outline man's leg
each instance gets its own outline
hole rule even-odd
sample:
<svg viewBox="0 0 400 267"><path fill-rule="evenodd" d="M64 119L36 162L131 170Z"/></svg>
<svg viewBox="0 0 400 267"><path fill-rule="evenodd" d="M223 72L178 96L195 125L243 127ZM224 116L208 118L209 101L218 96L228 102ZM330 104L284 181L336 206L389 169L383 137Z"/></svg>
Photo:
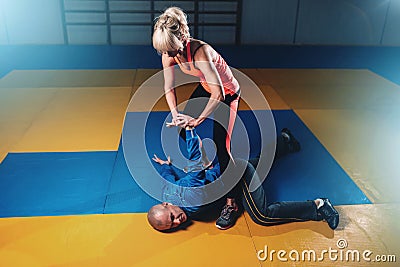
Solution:
<svg viewBox="0 0 400 267"><path fill-rule="evenodd" d="M339 222L339 214L327 198L321 198L311 201L297 201L277 202L270 204L267 201L266 194L264 188L261 186L251 193L249 190L249 185L252 179L260 179L257 174L252 164L249 163L242 178L243 206L255 223L262 225L274 225L286 223L311 220L316 221L325 220L331 229L336 229ZM235 162L238 164L239 160Z"/></svg>
<svg viewBox="0 0 400 267"><path fill-rule="evenodd" d="M191 128L187 127L185 130L186 145L188 154L188 165L186 171L189 172L196 172L203 171L204 169L203 163L203 159L206 155L203 155L204 150L202 148L201 141L197 133L195 128Z"/></svg>
<svg viewBox="0 0 400 267"><path fill-rule="evenodd" d="M318 215L316 201L286 202L278 202L270 204L267 201L266 194L263 187L261 186L251 193L249 190L249 185L252 179L260 179L254 168L251 164L248 164L242 178L243 206L253 220L257 223L263 225L272 225L293 222L311 220L321 220L322 218ZM243 162L240 164L247 164Z"/></svg>
<svg viewBox="0 0 400 267"><path fill-rule="evenodd" d="M273 164L274 164L276 160L290 153L292 153L300 151L300 144L290 131L286 128L285 128L281 130L280 134L277 135L276 143L276 147L275 151L274 160ZM249 159L249 161L256 169L259 161L259 157L256 157L254 158Z"/></svg>

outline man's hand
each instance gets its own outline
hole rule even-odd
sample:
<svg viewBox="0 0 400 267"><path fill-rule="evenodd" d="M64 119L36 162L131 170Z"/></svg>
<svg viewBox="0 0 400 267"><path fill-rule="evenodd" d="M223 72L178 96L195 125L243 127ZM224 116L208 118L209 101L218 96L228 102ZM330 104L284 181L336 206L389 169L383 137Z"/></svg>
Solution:
<svg viewBox="0 0 400 267"><path fill-rule="evenodd" d="M167 160L161 160L160 157L159 159L155 153L152 159L154 161L161 165L168 164L166 165L170 165L171 164L171 160L169 155L167 158Z"/></svg>

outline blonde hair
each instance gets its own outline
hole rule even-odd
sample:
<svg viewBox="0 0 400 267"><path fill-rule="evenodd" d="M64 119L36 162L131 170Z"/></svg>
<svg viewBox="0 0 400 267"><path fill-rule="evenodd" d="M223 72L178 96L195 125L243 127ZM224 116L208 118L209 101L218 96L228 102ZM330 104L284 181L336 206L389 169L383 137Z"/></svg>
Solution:
<svg viewBox="0 0 400 267"><path fill-rule="evenodd" d="M190 38L189 27L188 28L187 18L186 14L180 8L176 7L170 7L164 11L164 13L157 18L154 27L153 38L152 36L153 47L160 53L170 51L179 50L183 49L183 41Z"/></svg>

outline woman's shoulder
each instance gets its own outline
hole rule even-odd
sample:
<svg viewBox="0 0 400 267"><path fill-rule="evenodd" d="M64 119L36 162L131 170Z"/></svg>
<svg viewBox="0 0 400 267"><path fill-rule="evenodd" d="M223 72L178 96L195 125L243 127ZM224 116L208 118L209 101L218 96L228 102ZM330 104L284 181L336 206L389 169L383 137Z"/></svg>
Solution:
<svg viewBox="0 0 400 267"><path fill-rule="evenodd" d="M191 46L198 46L207 45L209 44L204 41L197 39L193 38L189 38L191 39L189 40L191 44Z"/></svg>
<svg viewBox="0 0 400 267"><path fill-rule="evenodd" d="M210 55L212 59L213 58L214 58L215 53L216 53L212 46L205 42L201 40L195 39L191 39L190 42L191 42L190 47L192 52L191 52L194 58L196 59L199 57L203 58L206 54Z"/></svg>

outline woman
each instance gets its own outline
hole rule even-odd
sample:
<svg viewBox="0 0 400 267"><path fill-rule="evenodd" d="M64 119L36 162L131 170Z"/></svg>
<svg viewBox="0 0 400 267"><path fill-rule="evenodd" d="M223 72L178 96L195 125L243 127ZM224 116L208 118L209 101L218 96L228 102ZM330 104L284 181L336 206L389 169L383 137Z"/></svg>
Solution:
<svg viewBox="0 0 400 267"><path fill-rule="evenodd" d="M213 139L216 145L218 159L222 173L224 172L232 158L230 151L230 139L236 117L240 95L239 84L233 75L229 67L222 57L208 44L202 41L191 38L185 13L179 8L170 6L162 15L158 17L154 27L153 40L153 46L162 57L162 63L164 71L164 87L166 99L172 114L172 125L184 127L196 127L214 112ZM189 101L182 114L177 109L177 102L174 87L174 65L178 65L183 72L200 78L200 83L189 99L206 98L206 103L197 101ZM226 229L233 225L238 213L238 207L235 202L236 191L227 194L227 202L216 224L219 229Z"/></svg>

